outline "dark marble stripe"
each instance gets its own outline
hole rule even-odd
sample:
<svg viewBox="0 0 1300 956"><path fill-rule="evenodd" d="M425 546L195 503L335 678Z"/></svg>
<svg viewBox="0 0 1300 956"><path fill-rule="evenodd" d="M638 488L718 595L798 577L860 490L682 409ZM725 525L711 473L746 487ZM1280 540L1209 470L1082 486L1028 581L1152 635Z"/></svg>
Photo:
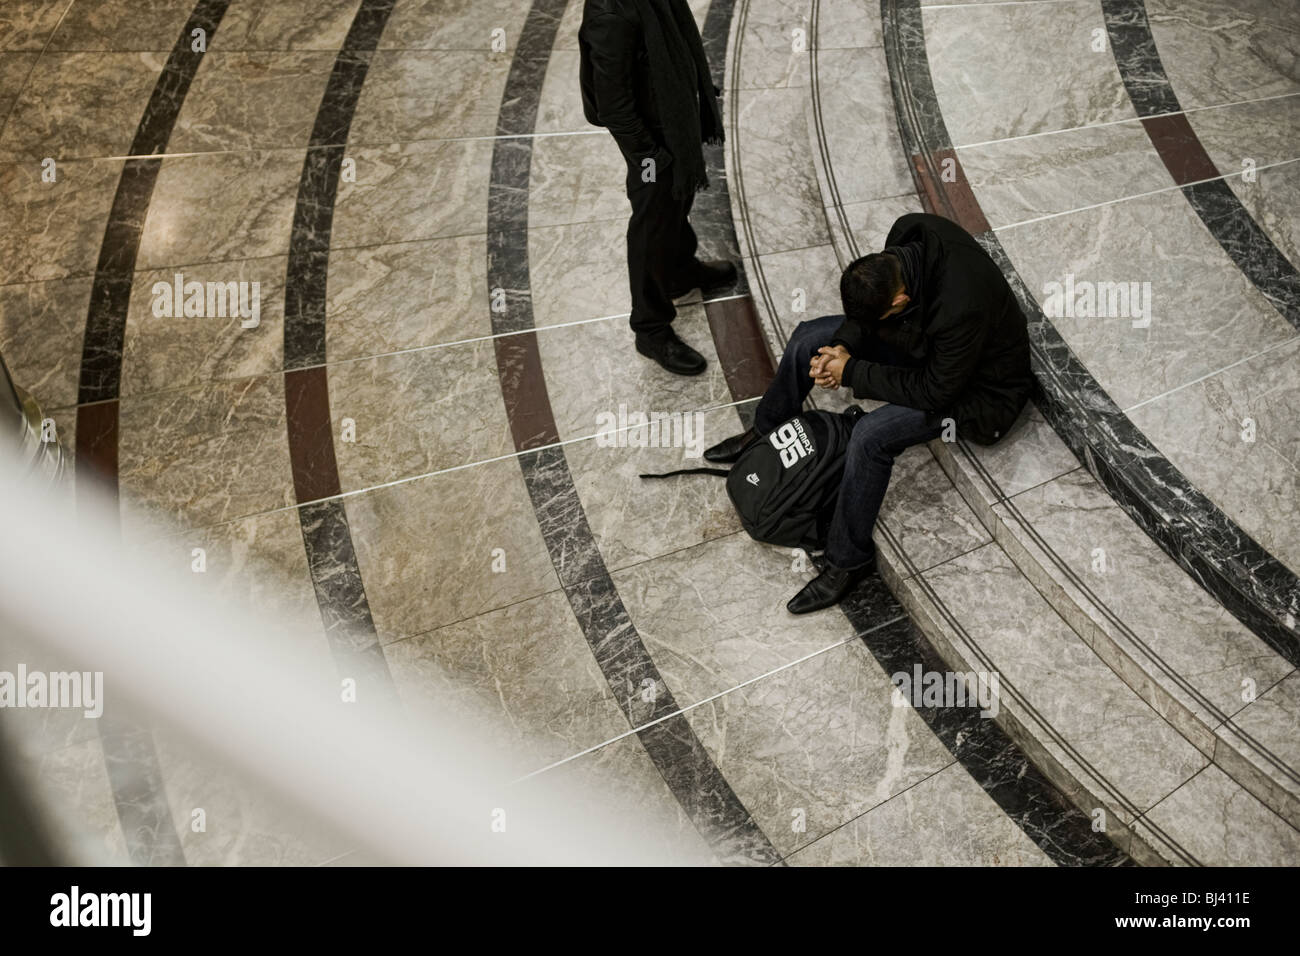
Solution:
<svg viewBox="0 0 1300 956"><path fill-rule="evenodd" d="M296 500L301 503L340 495L340 481L334 447L330 413L327 374L324 366L314 366L310 368L286 371L284 384L291 465Z"/></svg>
<svg viewBox="0 0 1300 956"><path fill-rule="evenodd" d="M1101 0L1114 59L1131 100L1163 162L1204 224L1235 264L1288 322L1300 330L1300 274L1253 218L1223 179L1187 120L1161 61L1145 8L1145 0Z"/></svg>
<svg viewBox="0 0 1300 956"><path fill-rule="evenodd" d="M359 703L377 704L388 709L395 703L395 693L383 650L377 639L374 625L342 500L336 498L302 504L298 510L306 555L324 631L341 677L356 679Z"/></svg>
<svg viewBox="0 0 1300 956"><path fill-rule="evenodd" d="M292 226L286 271L283 368L287 371L325 365L326 360L326 308L329 249L333 212L344 147L334 146L307 150L302 170Z"/></svg>
<svg viewBox="0 0 1300 956"><path fill-rule="evenodd" d="M1158 154L1176 183L1181 186L1218 177L1219 172L1207 153L1184 113L1144 118L1142 123Z"/></svg>
<svg viewBox="0 0 1300 956"><path fill-rule="evenodd" d="M747 295L743 297L705 303L705 310L723 373L733 400L738 401L761 397L774 377L775 367L760 328L753 299Z"/></svg>
<svg viewBox="0 0 1300 956"><path fill-rule="evenodd" d="M75 444L75 479L79 497L82 491L93 487L113 502L117 502L119 489L118 452L119 402L115 400L77 406ZM111 517L115 519L118 515L114 511Z"/></svg>
<svg viewBox="0 0 1300 956"><path fill-rule="evenodd" d="M1300 272L1289 262L1223 179L1185 185L1181 192L1215 238L1241 271L1280 314L1300 330Z"/></svg>
<svg viewBox="0 0 1300 956"><path fill-rule="evenodd" d="M911 165L923 208L933 213L946 209L946 214L974 236L990 231L989 224L971 189L959 157L953 149L935 150L931 156L911 155ZM950 185L935 175L936 171L955 173L955 181Z"/></svg>
<svg viewBox="0 0 1300 956"><path fill-rule="evenodd" d="M325 307L327 273L334 209L342 161L353 117L370 63L396 0L363 0L337 55L317 112L299 183L286 270L284 360L286 370L326 363Z"/></svg>
<svg viewBox="0 0 1300 956"><path fill-rule="evenodd" d="M134 269L143 228L162 159L132 159L125 161L109 215L93 280L86 325L83 337L78 394L78 404L118 399L119 394L126 320L134 277Z"/></svg>
<svg viewBox="0 0 1300 956"><path fill-rule="evenodd" d="M779 861L779 855L734 793L682 715L670 716L680 709L641 640L609 574L587 520L562 447L527 448L557 433L555 422L546 420L550 405L534 337L523 333L515 347L497 348L498 369L519 455L517 459L548 551L573 612L612 693L662 777L703 838L723 863L768 865ZM506 311L491 311L494 334L527 332L533 328L527 234L531 139L525 136L515 140L495 140L488 208L488 288L506 290ZM556 32L568 0L533 0L509 71L497 127L498 134L527 134L534 130L540 93ZM647 681L657 688L651 703L642 698ZM517 426L512 417L523 413L527 421ZM524 409L521 399L529 395L534 403ZM648 728L643 725L662 717L668 718Z"/></svg>
<svg viewBox="0 0 1300 956"><path fill-rule="evenodd" d="M722 863L737 865L771 865L780 857L729 785L691 727L643 643L606 568L589 525L561 447L551 447L520 457L521 470L546 544L572 610L597 663L619 705L663 779L696 828ZM645 700L644 688L653 687L652 701Z"/></svg>
<svg viewBox="0 0 1300 956"><path fill-rule="evenodd" d="M326 637L341 677L357 680L358 702L394 707L397 694L376 631L343 502L337 498L341 486L335 454L326 367L326 308L328 267L335 202L347 138L372 57L396 0L362 0L335 61L315 117L313 130L301 172L291 233L285 284L284 355L288 445L300 524L308 565Z"/></svg>
<svg viewBox="0 0 1300 956"><path fill-rule="evenodd" d="M76 478L77 498L83 501L93 489L117 503L119 404L124 335L140 240L162 159L141 158L124 161L97 261L84 333L78 392ZM108 777L127 851L134 863L144 865L185 865L184 853L170 813L151 731L127 716L105 711L98 724ZM231 0L199 0L173 47L140 118L130 149L131 156L148 157L163 153L204 53L192 50L193 31L203 29L210 44Z"/></svg>
<svg viewBox="0 0 1300 956"><path fill-rule="evenodd" d="M1137 429L1070 349L1019 276L993 230L975 233L977 240L1000 266L1028 319L1033 365L1041 390L1036 402L1058 435L1136 523L1239 620L1290 662L1300 666L1300 581L1201 492ZM895 96L907 98L925 91L934 96L917 0L882 0L886 52ZM928 166L930 179L939 184L938 161L952 149L937 103L895 101L900 133L909 155ZM964 176L937 193L938 213L960 221L963 207L979 206ZM896 22L913 25L905 31L893 28ZM918 177L918 191L925 194Z"/></svg>
<svg viewBox="0 0 1300 956"><path fill-rule="evenodd" d="M555 443L560 440L544 379L539 375L526 374L525 370L540 368L541 363L536 332L528 331L494 339L495 356L500 374L502 395L516 450L531 450Z"/></svg>
<svg viewBox="0 0 1300 956"><path fill-rule="evenodd" d="M1111 866L1134 864L1105 834L1093 832L1091 817L1072 804L1034 765L1016 743L994 720L981 718L977 709L967 707L917 706L916 711L966 771L1006 814L1058 866ZM879 577L873 578L841 604L842 610L886 673L912 673L917 665L927 672L946 672L949 668L915 624L906 619L873 629L876 623L904 613Z"/></svg>
<svg viewBox="0 0 1300 956"><path fill-rule="evenodd" d="M951 148L952 144L934 86L926 49L922 9L919 2L881 0L883 36L892 94L899 120L899 130L906 154L912 158L922 153L922 144L929 144L932 149Z"/></svg>
<svg viewBox="0 0 1300 956"><path fill-rule="evenodd" d="M141 235L162 159L126 159L108 219L94 277L83 347L78 403L86 403L119 397L124 330L135 265ZM204 54L191 49L193 30L203 29L210 43L231 0L200 0L179 36L156 83L138 125L130 149L130 156L145 157L163 153L192 81Z"/></svg>
<svg viewBox="0 0 1300 956"><path fill-rule="evenodd" d="M1300 614L1300 585L1293 574L1244 532L1178 470L1121 411L1069 349L1021 279L992 233L976 237L1001 267L1028 318L1035 372L1043 392L1036 404L1057 433L1127 514L1212 596L1285 659L1300 667L1300 645L1297 638L1295 615Z"/></svg>
<svg viewBox="0 0 1300 956"><path fill-rule="evenodd" d="M1181 107L1162 65L1150 27L1143 0L1101 0L1110 46L1125 87L1139 116L1144 117L1181 112Z"/></svg>

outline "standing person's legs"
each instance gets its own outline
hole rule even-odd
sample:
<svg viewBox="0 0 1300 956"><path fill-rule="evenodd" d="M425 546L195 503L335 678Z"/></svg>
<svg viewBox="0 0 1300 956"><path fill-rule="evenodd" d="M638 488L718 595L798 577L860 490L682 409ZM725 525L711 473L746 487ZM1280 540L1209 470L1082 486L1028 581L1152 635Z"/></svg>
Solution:
<svg viewBox="0 0 1300 956"><path fill-rule="evenodd" d="M671 289L681 256L680 247L683 240L683 230L691 201L674 199L671 189L671 175L655 182L642 184L628 192L632 210L627 233L628 262L632 308L629 324L636 335L654 338L667 332L676 314L671 295Z"/></svg>
<svg viewBox="0 0 1300 956"><path fill-rule="evenodd" d="M872 533L890 479L895 458L908 447L938 437L942 431L941 425L929 425L927 412L888 403L858 419L851 436L837 505L829 531L826 552L827 560L838 569L856 570L873 560L875 552Z"/></svg>
<svg viewBox="0 0 1300 956"><path fill-rule="evenodd" d="M698 257L698 238L689 220L689 215L694 202L694 194L685 200L682 215L670 292L674 298L679 298L698 288L706 301L713 292L734 286L738 278L738 271L732 262L725 260L702 261Z"/></svg>
<svg viewBox="0 0 1300 956"><path fill-rule="evenodd" d="M843 315L828 315L799 323L793 331L773 379L756 409L754 423L755 430L762 434L770 433L783 422L801 411L803 402L815 384L809 374L810 361L821 347L829 345L833 336L844 320Z"/></svg>
<svg viewBox="0 0 1300 956"><path fill-rule="evenodd" d="M683 277L688 277L699 264L696 258L698 247L698 238L689 220L689 215L694 202L694 193L683 202L674 259L673 276L674 288L679 287Z"/></svg>

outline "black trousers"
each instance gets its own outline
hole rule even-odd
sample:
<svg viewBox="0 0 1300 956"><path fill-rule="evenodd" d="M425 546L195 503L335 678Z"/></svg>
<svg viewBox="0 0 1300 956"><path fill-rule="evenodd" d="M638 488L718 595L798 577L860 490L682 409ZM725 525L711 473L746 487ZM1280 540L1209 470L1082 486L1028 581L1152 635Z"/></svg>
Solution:
<svg viewBox="0 0 1300 956"><path fill-rule="evenodd" d="M632 210L627 232L627 246L631 301L630 326L635 333L651 337L665 333L676 315L671 292L688 281L696 260L697 238L688 218L694 199L694 194L680 200L672 196L672 166L653 182L642 183L640 166L629 160L627 194Z"/></svg>

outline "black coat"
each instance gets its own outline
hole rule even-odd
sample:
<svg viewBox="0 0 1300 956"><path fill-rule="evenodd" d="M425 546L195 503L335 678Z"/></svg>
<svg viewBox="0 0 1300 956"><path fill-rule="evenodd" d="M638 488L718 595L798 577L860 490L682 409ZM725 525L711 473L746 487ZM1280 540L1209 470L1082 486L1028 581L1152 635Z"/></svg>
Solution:
<svg viewBox="0 0 1300 956"><path fill-rule="evenodd" d="M580 63L579 76L584 115L589 123L609 130L629 164L628 177L629 190L639 185L642 159L653 157L659 170L667 169L674 160L665 147L664 122L657 104L651 79L649 57L635 5L617 0L586 0L579 32Z"/></svg>
<svg viewBox="0 0 1300 956"><path fill-rule="evenodd" d="M648 56L634 6L612 0L586 0L579 34L581 91L585 118L593 125L607 127L621 147L635 154L650 154L663 143L654 135L663 129L651 84Z"/></svg>
<svg viewBox="0 0 1300 956"><path fill-rule="evenodd" d="M846 320L834 337L855 357L846 365L843 383L860 399L873 399L930 412L935 422L951 416L959 436L987 445L996 442L1015 421L1031 393L1033 385L1026 320L1001 270L968 232L949 219L917 212L897 219L884 244L894 246L921 240L924 250L921 280L906 290L914 305L898 316L882 320ZM864 359L872 336L908 354L916 364L911 367L884 365Z"/></svg>

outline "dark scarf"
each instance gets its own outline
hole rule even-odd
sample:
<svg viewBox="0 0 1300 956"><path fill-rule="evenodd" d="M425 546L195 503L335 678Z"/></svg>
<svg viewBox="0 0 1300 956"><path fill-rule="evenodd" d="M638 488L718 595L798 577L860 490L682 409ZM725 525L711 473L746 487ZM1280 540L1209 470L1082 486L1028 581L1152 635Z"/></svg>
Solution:
<svg viewBox="0 0 1300 956"><path fill-rule="evenodd" d="M684 199L709 185L701 143L722 144L724 136L721 113L699 30L686 0L634 0L643 28L653 86L668 151L672 155L673 197Z"/></svg>

